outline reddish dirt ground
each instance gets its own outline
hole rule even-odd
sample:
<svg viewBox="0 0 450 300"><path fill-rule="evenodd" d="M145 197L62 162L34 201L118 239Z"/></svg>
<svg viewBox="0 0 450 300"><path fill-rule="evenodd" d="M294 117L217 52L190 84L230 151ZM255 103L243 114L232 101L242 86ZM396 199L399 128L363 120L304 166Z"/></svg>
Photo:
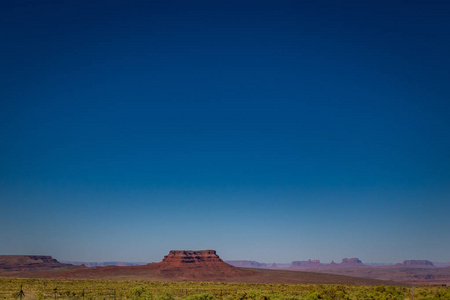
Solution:
<svg viewBox="0 0 450 300"><path fill-rule="evenodd" d="M45 261L40 268L28 269L5 269L0 271L0 276L17 277L46 278L82 279L140 280L159 281L207 281L230 282L257 283L310 284L346 284L369 285L401 285L401 283L364 278L353 277L340 275L297 271L238 268L225 263L219 258L214 250L204 250L202 251L172 251L159 263L153 263L141 266L133 266L125 267L115 266L88 268L61 264L48 268L44 267Z"/></svg>

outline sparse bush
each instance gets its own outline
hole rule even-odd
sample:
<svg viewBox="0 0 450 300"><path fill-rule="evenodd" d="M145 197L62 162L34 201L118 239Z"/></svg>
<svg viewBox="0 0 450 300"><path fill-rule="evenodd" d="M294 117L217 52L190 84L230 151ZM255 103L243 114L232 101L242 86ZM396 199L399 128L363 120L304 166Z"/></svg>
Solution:
<svg viewBox="0 0 450 300"><path fill-rule="evenodd" d="M160 293L159 293L155 296L155 300L175 300L175 297L169 292L165 291Z"/></svg>
<svg viewBox="0 0 450 300"><path fill-rule="evenodd" d="M166 282L132 281L88 280L36 279L14 278L0 278L0 300L14 299L22 284L25 295L25 300L52 300L54 295L54 288L57 287L57 294L58 300L93 300L112 299L114 293L118 300L249 300L345 300L411 300L412 287L400 286L360 286L352 285L276 284L197 282ZM415 300L450 300L450 287L436 286L414 286Z"/></svg>
<svg viewBox="0 0 450 300"><path fill-rule="evenodd" d="M38 290L36 294L36 300L43 300L44 298L43 294L41 290Z"/></svg>
<svg viewBox="0 0 450 300"><path fill-rule="evenodd" d="M321 299L320 297L320 293L318 292L315 292L311 293L305 296L304 299L309 300L314 300Z"/></svg>
<svg viewBox="0 0 450 300"><path fill-rule="evenodd" d="M132 288L131 287L129 294L131 297L131 299L142 299L151 300L152 298L152 296L147 289L143 286L136 286Z"/></svg>
<svg viewBox="0 0 450 300"><path fill-rule="evenodd" d="M201 294L196 294L188 296L185 298L183 299L188 300L216 300L216 298L212 295L208 293L205 293Z"/></svg>

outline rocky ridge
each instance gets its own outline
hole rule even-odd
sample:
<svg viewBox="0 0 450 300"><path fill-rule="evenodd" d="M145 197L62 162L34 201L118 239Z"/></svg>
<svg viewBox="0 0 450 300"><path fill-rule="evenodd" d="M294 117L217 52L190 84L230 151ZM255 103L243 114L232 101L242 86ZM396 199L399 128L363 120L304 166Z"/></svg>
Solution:
<svg viewBox="0 0 450 300"><path fill-rule="evenodd" d="M60 263L60 262L50 256L23 255L0 255L0 270L19 271L28 271L39 270L52 269L59 268L70 267L73 265Z"/></svg>

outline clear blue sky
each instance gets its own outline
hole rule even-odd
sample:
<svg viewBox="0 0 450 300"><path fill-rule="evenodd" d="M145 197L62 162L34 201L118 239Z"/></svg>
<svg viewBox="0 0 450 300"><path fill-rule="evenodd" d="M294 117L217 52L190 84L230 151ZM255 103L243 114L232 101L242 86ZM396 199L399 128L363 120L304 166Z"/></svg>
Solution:
<svg viewBox="0 0 450 300"><path fill-rule="evenodd" d="M407 258L450 262L450 55L450 4L446 1L66 1L15 1L0 3L0 254L47 254L61 260L102 261L160 261L170 249L216 249L223 259L248 259L269 262L315 259L340 261L342 257L357 257L367 262L397 262Z"/></svg>

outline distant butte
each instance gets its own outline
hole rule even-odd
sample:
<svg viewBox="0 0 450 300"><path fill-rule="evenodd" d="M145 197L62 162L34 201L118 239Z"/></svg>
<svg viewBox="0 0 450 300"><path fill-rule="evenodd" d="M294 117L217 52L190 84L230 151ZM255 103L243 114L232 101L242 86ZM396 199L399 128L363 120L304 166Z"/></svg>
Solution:
<svg viewBox="0 0 450 300"><path fill-rule="evenodd" d="M345 268L337 267L341 265L363 265L359 259L344 259L342 263L330 265L336 267L334 271L320 267L316 269L310 268L307 273L300 270L274 270L259 268L239 268L226 263L218 256L215 250L171 250L161 262L137 266L112 266L89 268L82 266L77 266L62 264L50 256L0 256L0 276L13 277L84 279L136 280L159 281L210 281L233 282L263 283L302 284L346 284L383 285L402 284L382 280L327 274L332 271L352 275L368 276L364 268L355 267ZM433 274L433 281L443 282L447 273L439 274ZM306 265L321 265L319 261L309 260ZM427 277L425 279L417 278L420 282L428 280L427 274L419 274ZM380 278L386 278L384 274L379 274ZM433 270L438 268L424 269L418 270Z"/></svg>
<svg viewBox="0 0 450 300"><path fill-rule="evenodd" d="M404 260L403 263L399 264L396 264L396 266L416 267L418 268L420 267L424 267L428 268L431 267L435 267L433 263L431 261L427 260Z"/></svg>
<svg viewBox="0 0 450 300"><path fill-rule="evenodd" d="M309 259L308 261L292 261L290 268L293 269L313 268L318 268L323 267L323 263L322 265L319 260L313 260Z"/></svg>
<svg viewBox="0 0 450 300"><path fill-rule="evenodd" d="M80 266L76 267L72 265L60 263L60 262L50 256L26 255L0 255L0 270L19 271L25 271L42 270L63 268L67 268L71 267L76 268L84 268Z"/></svg>
<svg viewBox="0 0 450 300"><path fill-rule="evenodd" d="M342 267L365 267L365 266L360 259L356 258L344 258L340 264L338 264Z"/></svg>
<svg viewBox="0 0 450 300"><path fill-rule="evenodd" d="M361 259L355 258L344 258L341 263L338 264L333 261L329 264L323 264L318 260L312 260L310 259L306 261L293 261L290 266L289 269L324 269L347 268L355 268L366 267L366 265L362 263Z"/></svg>

